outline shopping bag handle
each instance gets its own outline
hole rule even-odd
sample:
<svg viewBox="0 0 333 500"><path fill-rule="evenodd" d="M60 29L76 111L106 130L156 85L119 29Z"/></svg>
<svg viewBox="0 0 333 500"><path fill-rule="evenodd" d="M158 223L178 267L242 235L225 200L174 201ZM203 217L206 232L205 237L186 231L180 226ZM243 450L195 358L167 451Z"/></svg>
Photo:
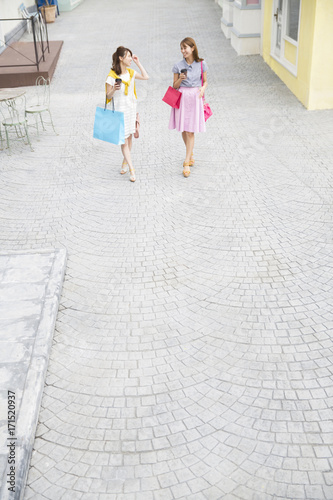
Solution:
<svg viewBox="0 0 333 500"><path fill-rule="evenodd" d="M112 109L111 111L115 112L114 104L114 100L113 98L111 99L112 105ZM105 101L104 112L107 108L107 97L105 97Z"/></svg>

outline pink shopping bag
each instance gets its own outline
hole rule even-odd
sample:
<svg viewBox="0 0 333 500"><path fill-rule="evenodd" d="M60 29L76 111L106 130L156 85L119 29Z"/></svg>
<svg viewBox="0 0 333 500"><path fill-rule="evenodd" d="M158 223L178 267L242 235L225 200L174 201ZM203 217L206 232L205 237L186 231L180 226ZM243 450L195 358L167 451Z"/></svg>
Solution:
<svg viewBox="0 0 333 500"><path fill-rule="evenodd" d="M180 101L182 94L177 90L170 86L169 86L167 91L164 96L162 100L168 104L172 107L178 109L180 106Z"/></svg>
<svg viewBox="0 0 333 500"><path fill-rule="evenodd" d="M210 116L212 116L213 113L208 103L204 102L204 118L206 122Z"/></svg>

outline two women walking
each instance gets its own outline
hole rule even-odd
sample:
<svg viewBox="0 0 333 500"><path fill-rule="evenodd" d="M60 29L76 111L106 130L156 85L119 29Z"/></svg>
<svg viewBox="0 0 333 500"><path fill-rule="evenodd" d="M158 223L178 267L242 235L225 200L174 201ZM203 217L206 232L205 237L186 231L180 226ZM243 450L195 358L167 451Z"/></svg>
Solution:
<svg viewBox="0 0 333 500"><path fill-rule="evenodd" d="M173 66L173 87L182 93L179 109L172 108L169 124L169 129L175 129L181 133L186 149L185 160L183 164L183 176L188 178L195 161L193 155L195 133L206 131L205 124L203 98L207 85L207 66L205 61L199 57L197 46L192 38L187 37L181 41L180 45L183 59ZM114 99L115 110L124 112L125 136L125 144L121 145L123 160L120 174L125 174L129 168L130 176L130 181L134 182L136 178L131 156L132 140L136 124L136 97L135 80L148 80L149 76L136 55L132 54L131 50L124 47L119 47L113 55L113 65L106 81L106 94L107 100ZM130 68L132 61L138 66L140 73Z"/></svg>

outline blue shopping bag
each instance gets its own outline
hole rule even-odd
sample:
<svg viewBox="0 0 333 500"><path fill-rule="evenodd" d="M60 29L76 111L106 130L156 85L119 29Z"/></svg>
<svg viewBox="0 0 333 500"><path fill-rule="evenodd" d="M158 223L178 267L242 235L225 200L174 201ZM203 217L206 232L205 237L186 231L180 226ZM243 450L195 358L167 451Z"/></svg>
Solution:
<svg viewBox="0 0 333 500"><path fill-rule="evenodd" d="M112 110L106 109L106 101L104 108L98 107L96 109L94 125L93 136L95 138L118 145L125 143L124 124L124 112L118 112L114 110L114 104L112 99L113 108Z"/></svg>

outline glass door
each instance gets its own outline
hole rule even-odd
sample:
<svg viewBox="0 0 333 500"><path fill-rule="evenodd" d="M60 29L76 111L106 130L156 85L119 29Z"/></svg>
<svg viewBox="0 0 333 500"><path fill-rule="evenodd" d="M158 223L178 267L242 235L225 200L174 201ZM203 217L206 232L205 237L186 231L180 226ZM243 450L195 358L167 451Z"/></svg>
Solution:
<svg viewBox="0 0 333 500"><path fill-rule="evenodd" d="M273 33L273 53L279 58L281 54L282 32L283 7L284 0L274 0L274 10Z"/></svg>
<svg viewBox="0 0 333 500"><path fill-rule="evenodd" d="M301 0L273 0L273 7L271 43L271 56L274 58L295 76L297 76L298 54L298 46L301 12Z"/></svg>

